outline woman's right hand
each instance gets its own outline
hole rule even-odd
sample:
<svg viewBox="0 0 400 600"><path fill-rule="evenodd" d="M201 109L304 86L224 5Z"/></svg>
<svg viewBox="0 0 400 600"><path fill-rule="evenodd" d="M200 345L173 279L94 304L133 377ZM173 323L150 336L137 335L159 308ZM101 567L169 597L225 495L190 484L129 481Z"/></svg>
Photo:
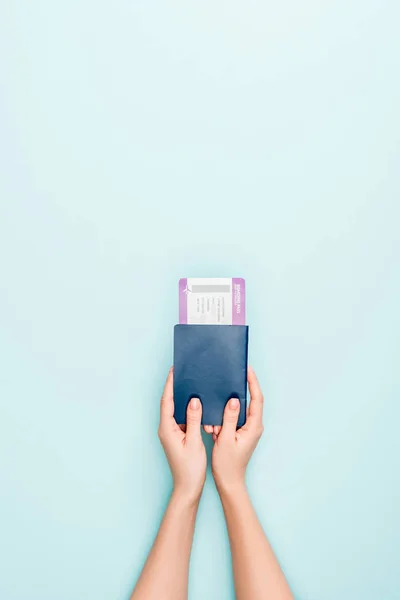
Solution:
<svg viewBox="0 0 400 600"><path fill-rule="evenodd" d="M225 408L222 427L218 434L213 433L214 445L212 456L212 470L215 482L219 493L231 492L245 485L245 479L246 467L263 432L262 416L263 412L263 396L255 373L249 366L248 373L248 382L251 400L245 425L237 431L237 424L240 406L237 398L230 399Z"/></svg>

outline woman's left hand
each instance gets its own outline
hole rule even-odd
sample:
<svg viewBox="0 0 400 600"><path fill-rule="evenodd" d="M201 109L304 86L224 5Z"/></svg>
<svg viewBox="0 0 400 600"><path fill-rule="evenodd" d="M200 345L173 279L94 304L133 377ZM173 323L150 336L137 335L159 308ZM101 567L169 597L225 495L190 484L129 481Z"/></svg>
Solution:
<svg viewBox="0 0 400 600"><path fill-rule="evenodd" d="M188 499L195 501L199 501L203 488L206 475L206 467L207 461L205 448L202 440L201 431L202 404L198 398L192 398L187 409L187 426L179 426L176 422L174 416L173 381L173 368L169 373L161 400L161 410L159 430L159 437L164 450L172 473L174 484L174 491L183 495Z"/></svg>

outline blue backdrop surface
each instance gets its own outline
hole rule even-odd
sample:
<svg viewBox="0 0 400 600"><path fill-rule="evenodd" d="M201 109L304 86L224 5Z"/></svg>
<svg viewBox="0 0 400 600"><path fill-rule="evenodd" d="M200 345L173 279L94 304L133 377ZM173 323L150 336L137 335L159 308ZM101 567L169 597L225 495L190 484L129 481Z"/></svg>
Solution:
<svg viewBox="0 0 400 600"><path fill-rule="evenodd" d="M399 305L400 85L399 3L393 0L247 2L214 0L189 2L2 0L0 12L0 597L5 600L126 600L153 540L170 490L170 475L156 436L159 398L172 355L172 330L178 316L177 283L180 276L242 276L246 278L248 322L251 329L251 358L266 395L265 433L249 470L249 484L257 511L299 600L396 600L400 598L400 441ZM198 518L191 565L190 599L233 599L229 551L221 507L209 474Z"/></svg>

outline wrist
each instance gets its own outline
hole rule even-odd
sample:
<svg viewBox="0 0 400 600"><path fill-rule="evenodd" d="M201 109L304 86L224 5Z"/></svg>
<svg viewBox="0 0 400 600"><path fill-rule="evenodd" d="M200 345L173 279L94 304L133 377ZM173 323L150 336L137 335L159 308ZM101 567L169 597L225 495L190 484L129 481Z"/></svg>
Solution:
<svg viewBox="0 0 400 600"><path fill-rule="evenodd" d="M240 479L240 480L229 482L215 482L219 496L220 496L221 500L228 500L232 498L236 498L244 495L242 494L247 494L247 489L245 479Z"/></svg>
<svg viewBox="0 0 400 600"><path fill-rule="evenodd" d="M199 504L202 493L203 488L194 490L185 487L180 485L174 484L172 495L172 499L182 505L189 506L196 506Z"/></svg>

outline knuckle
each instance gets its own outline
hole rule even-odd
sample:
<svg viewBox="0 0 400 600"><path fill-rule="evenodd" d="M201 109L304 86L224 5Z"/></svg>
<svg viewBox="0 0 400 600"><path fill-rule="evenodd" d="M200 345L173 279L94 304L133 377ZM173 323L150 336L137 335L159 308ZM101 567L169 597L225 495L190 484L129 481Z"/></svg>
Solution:
<svg viewBox="0 0 400 600"><path fill-rule="evenodd" d="M232 423L236 422L238 417L236 416L238 415L234 414L228 413L225 417L225 422Z"/></svg>
<svg viewBox="0 0 400 600"><path fill-rule="evenodd" d="M195 424L198 423L200 419L198 415L192 411L190 410L188 410L187 417L187 422L191 424Z"/></svg>

